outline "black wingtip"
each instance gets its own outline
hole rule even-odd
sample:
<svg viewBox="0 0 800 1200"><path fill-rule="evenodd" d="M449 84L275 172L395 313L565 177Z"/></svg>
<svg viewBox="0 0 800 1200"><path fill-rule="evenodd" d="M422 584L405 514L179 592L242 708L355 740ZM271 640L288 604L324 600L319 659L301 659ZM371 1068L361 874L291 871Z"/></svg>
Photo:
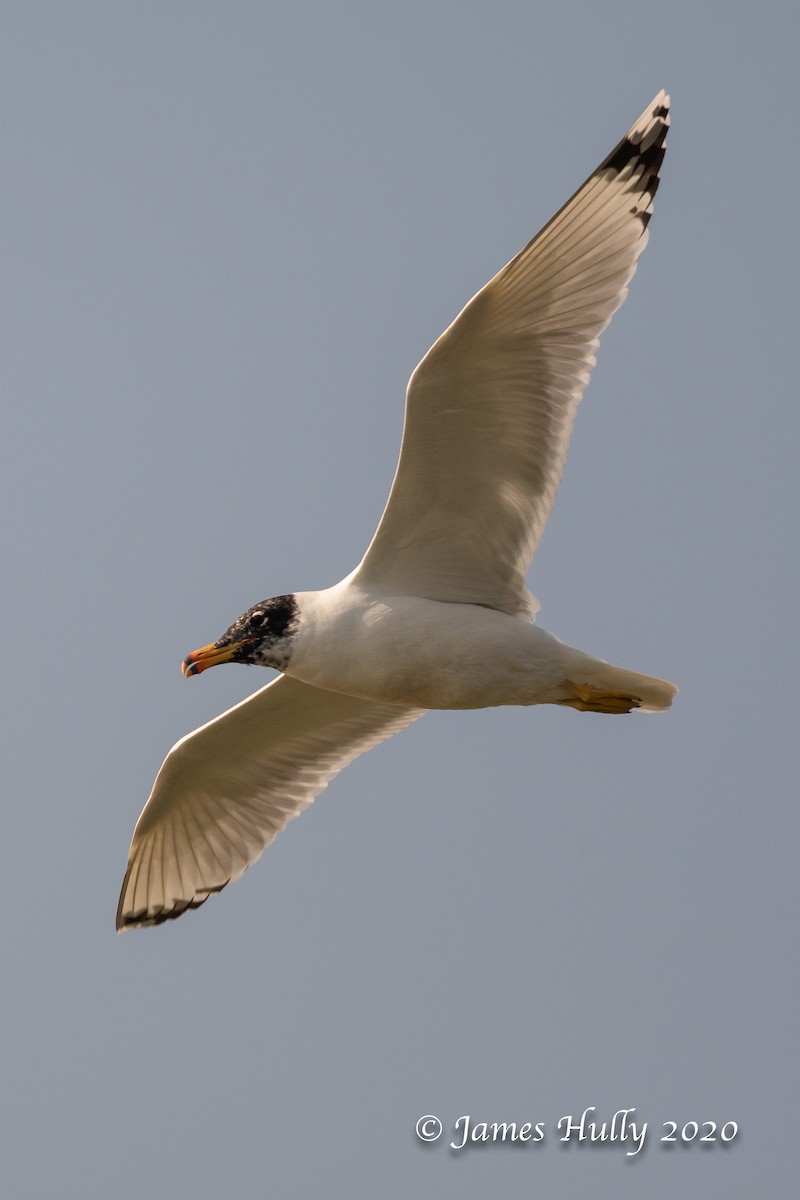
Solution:
<svg viewBox="0 0 800 1200"><path fill-rule="evenodd" d="M604 163L601 169L621 171L631 164L641 167L649 178L655 178L657 187L657 177L665 152L664 142L666 135L667 126L663 125L663 130L655 141L644 150L627 136L623 139Z"/></svg>
<svg viewBox="0 0 800 1200"><path fill-rule="evenodd" d="M226 879L225 883L207 889L201 897L178 903L172 908L168 910L160 910L150 914L145 910L133 913L123 913L121 896L116 919L116 932L122 933L132 929L153 927L164 924L169 921L175 920L191 909L196 909L202 906L210 896L217 894L227 886L230 881Z"/></svg>
<svg viewBox="0 0 800 1200"><path fill-rule="evenodd" d="M669 128L669 97L662 91L597 169L597 175L611 170L617 174L629 169L631 178L630 190L638 196L648 198L644 205L636 204L632 211L638 215L646 228L652 214L652 200L659 186L659 173L665 154L667 132Z"/></svg>

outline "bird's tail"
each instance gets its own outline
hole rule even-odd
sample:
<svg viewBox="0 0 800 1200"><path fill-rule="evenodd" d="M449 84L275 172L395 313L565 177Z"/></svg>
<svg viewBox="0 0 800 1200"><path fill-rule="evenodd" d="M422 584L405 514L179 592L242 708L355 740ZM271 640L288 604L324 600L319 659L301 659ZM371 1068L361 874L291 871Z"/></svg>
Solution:
<svg viewBox="0 0 800 1200"><path fill-rule="evenodd" d="M620 668L574 650L574 658L569 665L569 676L565 684L566 697L556 702L579 710L615 714L633 711L663 711L669 708L678 689L673 683Z"/></svg>

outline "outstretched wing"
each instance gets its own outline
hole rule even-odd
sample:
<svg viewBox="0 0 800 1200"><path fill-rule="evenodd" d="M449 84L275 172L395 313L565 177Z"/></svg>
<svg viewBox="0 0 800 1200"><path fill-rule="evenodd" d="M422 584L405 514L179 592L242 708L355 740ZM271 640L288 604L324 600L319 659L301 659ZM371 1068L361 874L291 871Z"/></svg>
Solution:
<svg viewBox="0 0 800 1200"><path fill-rule="evenodd" d="M203 903L212 894L240 876L293 817L310 804L336 774L352 760L417 719L423 710L365 701L316 688L282 675L258 692L178 742L168 754L134 832L117 913L117 930L161 923Z"/></svg>
<svg viewBox="0 0 800 1200"><path fill-rule="evenodd" d="M523 582L560 484L575 412L594 365L599 336L624 298L638 258L644 248L668 123L668 97L662 91L615 149L541 232L468 303L415 369L409 384L401 454L389 499L375 535L354 577L362 581L433 599L486 605L511 614L531 614L537 606Z"/></svg>

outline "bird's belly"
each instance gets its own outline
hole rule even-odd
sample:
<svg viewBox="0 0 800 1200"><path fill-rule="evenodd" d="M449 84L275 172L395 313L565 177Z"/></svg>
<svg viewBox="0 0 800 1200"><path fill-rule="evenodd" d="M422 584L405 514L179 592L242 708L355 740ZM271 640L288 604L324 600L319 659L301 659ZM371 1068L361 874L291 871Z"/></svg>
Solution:
<svg viewBox="0 0 800 1200"><path fill-rule="evenodd" d="M553 698L563 680L562 645L555 637L523 620L481 607L403 597L386 598L315 619L298 639L286 672L308 684L372 700L428 709L480 708L508 704L534 704Z"/></svg>

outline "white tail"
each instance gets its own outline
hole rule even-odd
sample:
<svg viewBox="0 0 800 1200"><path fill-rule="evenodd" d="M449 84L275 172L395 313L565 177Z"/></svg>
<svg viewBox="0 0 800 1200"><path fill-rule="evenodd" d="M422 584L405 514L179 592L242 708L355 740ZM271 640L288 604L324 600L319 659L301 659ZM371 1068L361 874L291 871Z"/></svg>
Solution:
<svg viewBox="0 0 800 1200"><path fill-rule="evenodd" d="M610 713L623 713L633 711L663 711L669 708L679 689L672 683L615 666L574 650L569 665L569 677L566 683L567 696L558 703L583 711Z"/></svg>

